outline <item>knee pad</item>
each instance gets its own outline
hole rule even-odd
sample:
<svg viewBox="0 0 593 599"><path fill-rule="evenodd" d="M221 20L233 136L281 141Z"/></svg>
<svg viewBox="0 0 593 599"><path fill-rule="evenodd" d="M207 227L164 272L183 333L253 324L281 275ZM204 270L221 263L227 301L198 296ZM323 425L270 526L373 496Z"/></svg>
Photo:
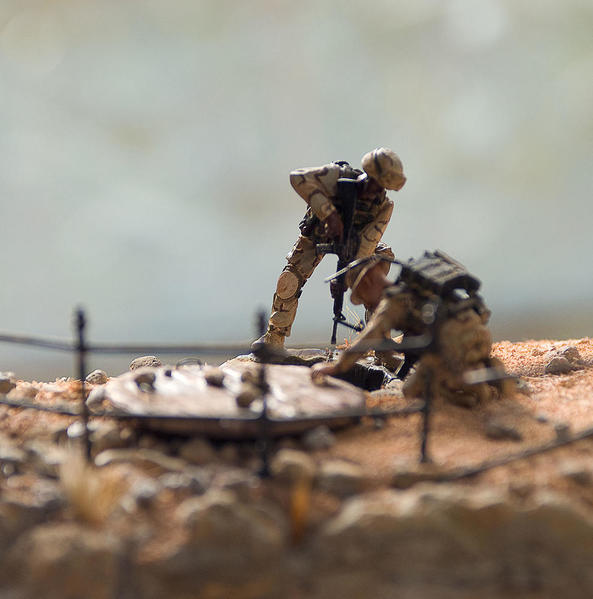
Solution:
<svg viewBox="0 0 593 599"><path fill-rule="evenodd" d="M288 266L281 274L277 282L276 295L282 300L288 300L299 296L299 292L302 285L301 277L295 271Z"/></svg>

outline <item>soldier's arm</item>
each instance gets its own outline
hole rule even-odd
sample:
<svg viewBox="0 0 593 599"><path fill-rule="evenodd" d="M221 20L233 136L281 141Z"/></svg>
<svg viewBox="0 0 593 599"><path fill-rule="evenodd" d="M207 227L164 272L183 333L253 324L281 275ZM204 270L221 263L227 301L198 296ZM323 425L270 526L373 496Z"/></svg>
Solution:
<svg viewBox="0 0 593 599"><path fill-rule="evenodd" d="M333 364L322 363L314 366L312 374L314 378L322 374L333 375L345 373L369 350L374 342L379 342L390 336L391 329L396 328L403 320L407 308L405 301L398 297L387 297L382 300L365 328L352 345L341 354L337 362Z"/></svg>
<svg viewBox="0 0 593 599"><path fill-rule="evenodd" d="M340 175L340 167L336 164L329 164L321 167L296 169L290 173L290 182L295 190L307 203L311 208L314 214L322 221L337 211L330 199L336 195L337 181Z"/></svg>

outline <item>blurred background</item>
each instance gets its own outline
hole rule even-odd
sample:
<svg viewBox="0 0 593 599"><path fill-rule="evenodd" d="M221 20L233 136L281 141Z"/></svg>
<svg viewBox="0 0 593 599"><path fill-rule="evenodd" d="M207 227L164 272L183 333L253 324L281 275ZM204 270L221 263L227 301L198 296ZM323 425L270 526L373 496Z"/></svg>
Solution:
<svg viewBox="0 0 593 599"><path fill-rule="evenodd" d="M409 182L399 193L390 192L397 205L385 238L401 259L417 256L425 249L443 248L483 280L483 295L494 313L490 324L496 339L583 337L593 334L593 272L590 204L593 179L593 4L588 0L387 0L353 1L222 0L0 0L0 203L1 259L0 331L69 338L73 307L83 305L88 311L92 341L210 342L254 339L254 311L269 308L278 275L296 236L305 205L289 186L288 171L340 159L358 166L363 153L383 144L401 156ZM290 343L328 343L332 303L323 278L335 270L335 256L326 258L305 288ZM71 357L0 345L0 369L40 380L73 373ZM98 357L91 364L115 374L124 370L132 356L115 360Z"/></svg>

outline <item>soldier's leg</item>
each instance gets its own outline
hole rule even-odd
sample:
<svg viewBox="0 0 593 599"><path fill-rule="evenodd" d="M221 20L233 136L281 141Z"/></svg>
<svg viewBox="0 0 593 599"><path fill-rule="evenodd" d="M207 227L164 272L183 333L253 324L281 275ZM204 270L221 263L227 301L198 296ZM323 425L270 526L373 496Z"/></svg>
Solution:
<svg viewBox="0 0 593 599"><path fill-rule="evenodd" d="M317 255L315 249L315 243L308 238L300 236L287 258L287 263L278 280L275 294L273 298L272 309L267 332L261 340L266 343L283 346L285 337L290 335L293 322L296 316L298 302L303 286L319 263L322 257Z"/></svg>
<svg viewBox="0 0 593 599"><path fill-rule="evenodd" d="M392 372L397 372L405 360L402 355L396 353L390 350L382 351L375 351L375 364L383 366ZM379 241L376 246L373 255L390 260L394 259L394 254L391 248L383 242ZM365 306L365 323L368 323L372 316L373 310L369 307ZM384 275L387 276L389 272L390 262L384 261ZM391 339L390 334L386 334L384 339Z"/></svg>

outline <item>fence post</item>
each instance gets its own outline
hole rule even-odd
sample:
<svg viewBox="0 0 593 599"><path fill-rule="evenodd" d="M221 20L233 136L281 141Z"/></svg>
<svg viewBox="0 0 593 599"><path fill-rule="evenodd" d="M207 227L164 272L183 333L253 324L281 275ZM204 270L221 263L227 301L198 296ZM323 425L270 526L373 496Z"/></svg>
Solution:
<svg viewBox="0 0 593 599"><path fill-rule="evenodd" d="M259 417L260 423L260 435L258 441L262 465L259 474L262 478L266 478L270 476L269 458L270 448L267 396L269 388L267 383L266 370L266 361L268 357L265 350L265 344L261 344L260 353L259 378L258 384L260 389L262 402L262 409ZM266 333L266 316L264 310L258 312L257 317L258 338Z"/></svg>
<svg viewBox="0 0 593 599"><path fill-rule="evenodd" d="M86 321L85 311L81 308L78 308L75 313L76 344L78 373L81 385L80 389L81 413L83 428L83 440L85 456L88 462L91 456L91 441L88 427L89 413L86 401L85 392L86 358L87 348L85 335Z"/></svg>
<svg viewBox="0 0 593 599"><path fill-rule="evenodd" d="M428 369L424 374L424 405L422 409L423 417L423 423L421 437L421 450L420 463L427 463L431 461L430 457L428 455L428 450L427 446L430 429L430 417L432 398L433 376L432 370Z"/></svg>

